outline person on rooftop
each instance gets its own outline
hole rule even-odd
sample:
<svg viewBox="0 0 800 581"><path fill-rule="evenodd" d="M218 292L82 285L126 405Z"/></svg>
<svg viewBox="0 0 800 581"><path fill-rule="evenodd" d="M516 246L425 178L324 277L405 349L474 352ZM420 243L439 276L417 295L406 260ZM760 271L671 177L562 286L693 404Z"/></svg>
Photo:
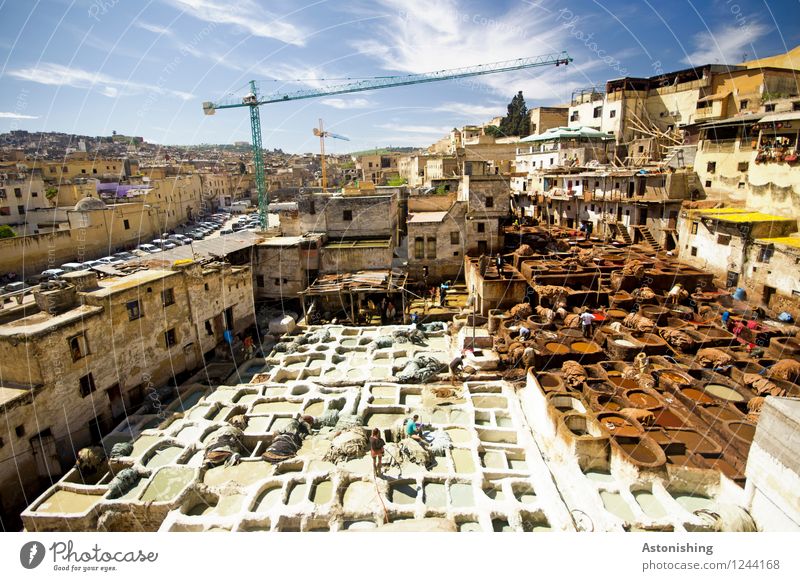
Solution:
<svg viewBox="0 0 800 581"><path fill-rule="evenodd" d="M411 419L407 421L405 428L405 433L407 437L417 440L421 441L421 428L419 424L418 425L419 416L415 414Z"/></svg>

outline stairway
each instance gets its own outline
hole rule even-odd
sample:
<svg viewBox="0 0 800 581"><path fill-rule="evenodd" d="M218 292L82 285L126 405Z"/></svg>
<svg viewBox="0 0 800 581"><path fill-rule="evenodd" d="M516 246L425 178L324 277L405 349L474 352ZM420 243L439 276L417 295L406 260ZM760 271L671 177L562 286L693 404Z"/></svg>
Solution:
<svg viewBox="0 0 800 581"><path fill-rule="evenodd" d="M626 227L622 223L616 222L609 222L608 225L614 237L618 235L621 237L626 244L630 245L633 243L631 238Z"/></svg>
<svg viewBox="0 0 800 581"><path fill-rule="evenodd" d="M641 233L642 237L647 244L657 252L662 252L663 248L655 239L652 234L646 226L642 225L638 225L633 227L635 228Z"/></svg>

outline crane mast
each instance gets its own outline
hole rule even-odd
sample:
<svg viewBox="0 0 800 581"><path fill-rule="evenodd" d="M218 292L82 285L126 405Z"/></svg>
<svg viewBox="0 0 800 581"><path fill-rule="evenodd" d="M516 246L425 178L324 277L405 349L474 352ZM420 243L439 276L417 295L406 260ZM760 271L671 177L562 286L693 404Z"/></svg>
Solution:
<svg viewBox="0 0 800 581"><path fill-rule="evenodd" d="M332 95L352 93L379 89L450 80L552 65L567 65L574 60L565 52L509 60L454 69L450 69L410 75L377 77L332 85L327 87L307 89L289 92L277 92L260 97L256 81L249 81L250 92L242 99L216 102L209 101L203 102L203 110L206 115L212 115L219 109L249 107L251 124L253 155L260 222L263 229L267 228L268 201L262 143L261 127L259 109L261 105Z"/></svg>

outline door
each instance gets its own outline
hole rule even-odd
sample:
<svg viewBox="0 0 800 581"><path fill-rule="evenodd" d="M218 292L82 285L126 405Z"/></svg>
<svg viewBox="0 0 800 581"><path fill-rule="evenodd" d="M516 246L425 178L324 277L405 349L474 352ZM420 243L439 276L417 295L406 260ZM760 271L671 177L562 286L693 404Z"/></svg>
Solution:
<svg viewBox="0 0 800 581"><path fill-rule="evenodd" d="M49 428L30 439L33 454L36 461L37 472L40 477L50 479L61 474L61 468L55 439L52 434Z"/></svg>
<svg viewBox="0 0 800 581"><path fill-rule="evenodd" d="M188 371L193 370L197 365L197 359L195 351L195 343L191 343L183 347L185 363L185 369Z"/></svg>
<svg viewBox="0 0 800 581"><path fill-rule="evenodd" d="M762 301L765 306L769 308L770 301L776 290L775 288L770 286L764 285L762 293Z"/></svg>
<svg viewBox="0 0 800 581"><path fill-rule="evenodd" d="M115 424L123 418L125 414L125 406L119 384L117 383L106 390L109 399L111 416L113 421Z"/></svg>
<svg viewBox="0 0 800 581"><path fill-rule="evenodd" d="M647 220L648 216L648 209L646 208L641 208L639 212L639 220L638 224L642 225L646 225Z"/></svg>
<svg viewBox="0 0 800 581"><path fill-rule="evenodd" d="M734 271L728 271L727 276L726 284L726 288L736 287L738 285L739 277L739 273Z"/></svg>

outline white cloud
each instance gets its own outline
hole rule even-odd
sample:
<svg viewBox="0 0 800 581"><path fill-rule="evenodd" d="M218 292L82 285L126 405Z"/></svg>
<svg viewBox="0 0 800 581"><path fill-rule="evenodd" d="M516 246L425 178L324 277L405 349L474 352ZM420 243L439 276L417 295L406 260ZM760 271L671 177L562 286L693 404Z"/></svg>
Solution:
<svg viewBox="0 0 800 581"><path fill-rule="evenodd" d="M268 12L251 0L238 0L234 2L227 2L220 0L166 0L174 7L191 15L201 20L215 24L225 24L234 26L245 32L258 37L273 38L294 45L301 46L305 44L305 38L307 34L303 29Z"/></svg>
<svg viewBox="0 0 800 581"><path fill-rule="evenodd" d="M62 86L85 89L97 89L105 96L114 97L141 94L148 92L173 96L183 100L195 98L191 93L169 89L154 85L116 78L97 72L90 72L82 69L69 67L53 63L42 63L33 67L11 70L8 74L13 77L23 80L45 85Z"/></svg>
<svg viewBox="0 0 800 581"><path fill-rule="evenodd" d="M733 64L742 62L744 53L749 53L753 57L752 43L769 32L771 28L764 24L756 22L744 26L732 25L711 32L701 32L694 36L695 51L686 56L683 62L695 66L717 63L722 64Z"/></svg>
<svg viewBox="0 0 800 581"><path fill-rule="evenodd" d="M37 119L40 117L35 116L20 114L12 112L0 112L0 119L7 119L26 120L30 120Z"/></svg>
<svg viewBox="0 0 800 581"><path fill-rule="evenodd" d="M413 125L407 125L395 123L377 124L379 128L402 133L410 133L428 135L443 135L449 133L453 127L445 126Z"/></svg>
<svg viewBox="0 0 800 581"><path fill-rule="evenodd" d="M432 111L453 113L460 116L471 117L487 117L489 118L506 114L506 105L500 105L493 106L489 105L481 105L470 103L448 102L432 109Z"/></svg>
<svg viewBox="0 0 800 581"><path fill-rule="evenodd" d="M137 27L155 34L167 36L172 36L173 32L169 29L158 25L149 23L142 21L137 21L133 24Z"/></svg>
<svg viewBox="0 0 800 581"><path fill-rule="evenodd" d="M326 98L321 100L321 103L330 107L338 109L349 109L366 108L371 106L374 104L366 98Z"/></svg>
<svg viewBox="0 0 800 581"><path fill-rule="evenodd" d="M440 0L434 3L424 0L373 0L374 5L388 13L387 23L374 27L374 37L350 41L352 46L365 56L377 61L384 69L404 73L416 73L464 67L488 61L500 61L563 51L578 42L564 30L563 24L554 13L548 14L522 3L500 15L480 14L474 6L458 0ZM564 102L574 88L591 84L585 73L602 62L598 59L589 59L580 68L574 65L557 67L553 65L499 74L481 76L450 82L453 91L465 96L472 92L479 92L511 98L518 90L523 90L530 107L531 101Z"/></svg>

